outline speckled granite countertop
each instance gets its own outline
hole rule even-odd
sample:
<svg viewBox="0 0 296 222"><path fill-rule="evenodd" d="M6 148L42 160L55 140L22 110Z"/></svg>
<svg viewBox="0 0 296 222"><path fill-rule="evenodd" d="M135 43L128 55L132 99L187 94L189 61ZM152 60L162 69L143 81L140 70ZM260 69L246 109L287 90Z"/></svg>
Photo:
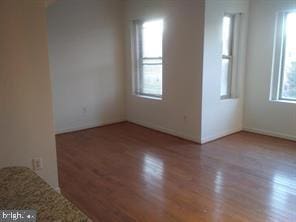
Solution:
<svg viewBox="0 0 296 222"><path fill-rule="evenodd" d="M37 211L37 222L44 222L79 222L90 221L82 212L60 194L56 192L34 172L28 168L20 167L10 167L6 168L0 169L0 209L33 209Z"/></svg>

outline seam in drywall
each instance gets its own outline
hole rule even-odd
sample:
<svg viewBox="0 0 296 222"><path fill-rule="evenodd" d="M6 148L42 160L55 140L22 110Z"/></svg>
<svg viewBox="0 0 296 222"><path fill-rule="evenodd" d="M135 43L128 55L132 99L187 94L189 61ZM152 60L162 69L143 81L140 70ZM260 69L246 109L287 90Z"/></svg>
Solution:
<svg viewBox="0 0 296 222"><path fill-rule="evenodd" d="M242 128L238 128L236 129L229 130L227 131L223 131L213 135L206 137L201 139L201 144L203 144L216 140L229 135L242 131Z"/></svg>

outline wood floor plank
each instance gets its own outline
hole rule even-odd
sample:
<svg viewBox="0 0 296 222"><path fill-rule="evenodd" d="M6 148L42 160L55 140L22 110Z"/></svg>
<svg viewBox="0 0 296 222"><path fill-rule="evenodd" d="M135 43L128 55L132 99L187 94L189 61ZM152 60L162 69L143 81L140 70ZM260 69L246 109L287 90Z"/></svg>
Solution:
<svg viewBox="0 0 296 222"><path fill-rule="evenodd" d="M286 221L291 222L296 221L296 142L244 132L238 133L204 145L200 145L130 123L121 123L108 126L70 133L57 136L57 150L60 186L63 194L72 201L94 221L128 221L167 222L226 221Z"/></svg>

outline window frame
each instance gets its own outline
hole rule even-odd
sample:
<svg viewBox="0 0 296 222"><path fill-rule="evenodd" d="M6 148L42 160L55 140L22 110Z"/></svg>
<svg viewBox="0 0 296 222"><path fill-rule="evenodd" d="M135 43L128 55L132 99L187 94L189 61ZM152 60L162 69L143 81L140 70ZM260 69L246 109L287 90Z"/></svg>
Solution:
<svg viewBox="0 0 296 222"><path fill-rule="evenodd" d="M154 59L158 59L161 60L161 66L162 64L161 71L162 78L163 80L163 49L162 52L162 56L160 57L144 57L143 54L143 24L146 22L161 20L164 22L164 18L154 18L156 19L135 20L133 21L134 37L134 42L133 40L134 48L134 57L135 79L135 84L134 91L135 95L148 98L161 100L163 97L163 82L162 80L161 86L161 94L157 94L147 93L143 92L144 87L143 86L143 66L148 64L144 64L144 60ZM163 44L163 34L162 36L162 46Z"/></svg>
<svg viewBox="0 0 296 222"><path fill-rule="evenodd" d="M272 72L272 76L271 91L270 100L274 101L289 102L296 102L296 97L295 99L291 98L287 98L283 96L284 75L285 73L286 50L286 22L288 14L292 13L296 13L296 9L292 10L289 10L278 12L276 18L276 23L274 39L274 46Z"/></svg>
<svg viewBox="0 0 296 222"><path fill-rule="evenodd" d="M279 85L280 83L279 94L279 100L289 101L293 101L296 102L296 98L292 99L293 98L287 98L283 96L284 76L285 74L286 53L286 43L287 39L286 32L286 26L288 14L292 13L296 13L296 10L294 11L285 12L285 13L283 17L282 32L283 37L282 42L282 52L280 64L280 71L279 76L280 74L280 80Z"/></svg>
<svg viewBox="0 0 296 222"><path fill-rule="evenodd" d="M224 17L229 17L230 19L230 37L229 47L228 52L229 50L229 55L227 55L223 54L223 37L222 40L222 51L221 68L223 60L228 60L229 62L228 72L227 77L227 93L224 95L221 94L221 89L220 92L220 97L222 100L229 99L233 98L233 80L234 62L234 58L235 36L235 20L236 14L228 13L224 13L222 21L222 33L223 31L223 23ZM222 88L222 81L220 81L221 85ZM221 77L222 75L222 69L221 71Z"/></svg>

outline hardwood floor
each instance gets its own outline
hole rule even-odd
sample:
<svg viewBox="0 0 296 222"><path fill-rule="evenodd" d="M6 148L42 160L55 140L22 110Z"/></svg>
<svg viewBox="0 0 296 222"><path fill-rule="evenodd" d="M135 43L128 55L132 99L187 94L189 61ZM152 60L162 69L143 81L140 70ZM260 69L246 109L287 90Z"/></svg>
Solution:
<svg viewBox="0 0 296 222"><path fill-rule="evenodd" d="M112 221L145 221L150 222L159 221L163 222L190 221L194 222L201 221L248 221L252 222L261 221L296 221L296 143L290 141L244 132L238 133L201 146L196 144L129 123L122 123L114 125L61 135L57 135L57 147L59 170L59 177L62 193L95 221L107 222Z"/></svg>

